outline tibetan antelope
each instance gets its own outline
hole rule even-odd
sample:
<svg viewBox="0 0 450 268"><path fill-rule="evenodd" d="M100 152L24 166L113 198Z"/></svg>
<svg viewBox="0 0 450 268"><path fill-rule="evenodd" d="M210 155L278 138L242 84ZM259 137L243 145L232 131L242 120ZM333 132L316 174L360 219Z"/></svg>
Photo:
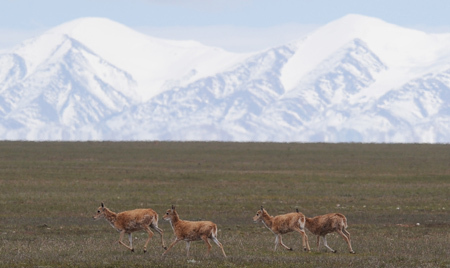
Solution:
<svg viewBox="0 0 450 268"><path fill-rule="evenodd" d="M190 242L193 241L203 240L207 246L207 255L209 255L210 250L212 246L211 245L208 240L208 238L215 242L221 249L224 257L226 257L226 255L222 245L217 238L217 225L210 221L185 221L180 219L176 211L174 206L172 204L172 208L167 210L165 216L164 214L163 219L170 222L176 238L174 242L170 244L170 245L167 249L163 254L163 256L177 243L182 240L186 241L186 245L187 255L189 257Z"/></svg>
<svg viewBox="0 0 450 268"><path fill-rule="evenodd" d="M268 228L275 236L275 246L274 250L277 250L278 243L288 250L292 250L292 248L286 246L282 241L282 235L290 232L295 231L299 232L302 236L302 242L304 250L309 252L310 250L308 239L304 229L305 225L306 217L301 213L290 213L282 215L274 216L270 216L265 209L261 205L261 209L257 211L253 219L254 223L262 222L264 226Z"/></svg>
<svg viewBox="0 0 450 268"><path fill-rule="evenodd" d="M119 213L115 213L105 207L103 201L96 214L92 217L96 220L102 218L106 219L111 225L115 229L120 232L119 243L134 252L134 249L132 243L132 232L141 230L145 230L149 235L144 247L144 252L148 251L147 250L147 246L154 233L150 230L149 226L157 232L158 232L161 237L162 248L166 249L163 239L163 230L158 227L158 214L154 210L150 209L137 209L128 211L124 211ZM123 237L125 233L129 235L129 246L122 242Z"/></svg>
<svg viewBox="0 0 450 268"><path fill-rule="evenodd" d="M311 218L306 218L306 222L305 226L310 232L317 236L317 249L319 252L320 242L320 237L322 237L325 247L329 249L331 252L335 253L338 252L327 245L326 235L330 233L335 232L339 233L344 239L348 245L349 252L353 254L355 253L352 248L350 238L350 233L345 229L348 227L346 218L343 214L337 213L329 213L331 214L322 215Z"/></svg>

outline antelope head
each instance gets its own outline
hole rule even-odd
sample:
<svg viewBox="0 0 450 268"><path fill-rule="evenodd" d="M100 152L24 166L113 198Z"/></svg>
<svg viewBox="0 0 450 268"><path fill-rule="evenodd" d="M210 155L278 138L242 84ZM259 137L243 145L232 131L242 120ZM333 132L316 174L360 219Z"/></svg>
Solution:
<svg viewBox="0 0 450 268"><path fill-rule="evenodd" d="M164 216L163 217L164 220L168 221L172 220L172 219L176 212L175 210L175 206L173 205L172 204L172 208L167 210Z"/></svg>
<svg viewBox="0 0 450 268"><path fill-rule="evenodd" d="M102 218L104 218L104 213L105 207L103 202L102 202L100 207L97 209L97 213L93 216L93 219L96 220Z"/></svg>
<svg viewBox="0 0 450 268"><path fill-rule="evenodd" d="M264 210L263 206L261 206L261 209L257 211L255 217L254 215L253 220L256 224L257 223L262 221L262 218Z"/></svg>

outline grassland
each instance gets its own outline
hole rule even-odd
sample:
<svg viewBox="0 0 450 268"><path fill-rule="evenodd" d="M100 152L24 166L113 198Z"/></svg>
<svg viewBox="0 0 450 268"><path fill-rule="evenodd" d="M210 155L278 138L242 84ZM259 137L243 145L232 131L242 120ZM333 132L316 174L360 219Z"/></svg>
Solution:
<svg viewBox="0 0 450 268"><path fill-rule="evenodd" d="M450 267L450 145L390 144L341 144L170 142L87 142L83 143L49 142L0 142L0 267ZM163 259L157 234L149 245L149 252L143 253L142 248L147 236L143 231L134 233L135 253L128 251L117 243L118 235L106 221L93 221L92 216L102 200L114 212L149 206L162 215L172 204L176 205L181 218L191 220L212 220L219 225L219 237L229 257L225 260L214 243L210 258L205 256L206 246L201 242L191 243L191 258L186 258L184 243L180 243ZM343 238L329 234L328 243L339 253L328 253L323 247L319 253L315 246L315 237L308 233L313 251L309 253L302 252L300 236L293 233L285 235L283 241L295 251L273 250L274 236L261 225L254 224L251 219L261 204L273 215L291 212L298 208L308 216L340 211L347 216L355 255L348 253ZM174 239L170 224L161 220L159 225L165 232L165 240L168 244Z"/></svg>

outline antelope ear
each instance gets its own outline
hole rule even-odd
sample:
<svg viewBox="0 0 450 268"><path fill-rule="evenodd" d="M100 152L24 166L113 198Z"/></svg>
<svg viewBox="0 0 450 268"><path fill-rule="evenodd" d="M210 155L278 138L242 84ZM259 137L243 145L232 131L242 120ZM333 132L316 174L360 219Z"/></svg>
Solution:
<svg viewBox="0 0 450 268"><path fill-rule="evenodd" d="M105 203L101 202L101 207L104 208L104 204Z"/></svg>

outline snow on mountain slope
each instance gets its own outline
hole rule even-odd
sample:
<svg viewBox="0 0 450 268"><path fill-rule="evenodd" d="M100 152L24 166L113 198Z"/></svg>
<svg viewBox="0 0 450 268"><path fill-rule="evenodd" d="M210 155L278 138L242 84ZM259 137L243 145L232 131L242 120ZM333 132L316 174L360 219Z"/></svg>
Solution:
<svg viewBox="0 0 450 268"><path fill-rule="evenodd" d="M379 110L378 113L389 119L394 126L403 128L406 133L410 133L412 140L422 139L425 142L448 142L450 127L450 68L446 70L438 73L430 73L413 80L406 84L398 90L392 91L385 95L376 102L376 106ZM405 137L398 137L399 140Z"/></svg>
<svg viewBox="0 0 450 268"><path fill-rule="evenodd" d="M80 135L85 139L100 139L99 123L107 119L113 114L122 112L126 107L143 102L147 98L164 90L223 69L245 55L229 53L220 49L207 47L192 41L173 41L151 38L107 19L89 18L73 21L59 26L33 39L27 40L9 52L0 55L0 112L3 116L0 128L0 133L4 133L4 137L16 139L59 139L63 138L74 139L81 134L80 129L86 129L86 134Z"/></svg>
<svg viewBox="0 0 450 268"><path fill-rule="evenodd" d="M338 127L350 117L361 112L365 107L366 103L351 103L352 96L374 83L376 76L387 68L362 40L356 39L338 50L328 58L324 60L300 80L296 88L286 92L279 100L266 107L264 113L261 117L262 125L268 128L275 123L280 127L266 138L280 140L295 140L299 137L305 137L306 129L323 129L322 126L331 127ZM316 133L313 139L326 139L317 133Z"/></svg>
<svg viewBox="0 0 450 268"><path fill-rule="evenodd" d="M192 41L172 41L149 37L106 19L90 18L71 21L24 43L9 52L0 54L0 139L52 140L181 140L351 142L450 142L450 134L450 38L449 34L429 34L396 26L377 19L356 15L349 15L324 26L305 38L285 45L249 54L237 54L205 46Z"/></svg>
<svg viewBox="0 0 450 268"><path fill-rule="evenodd" d="M184 87L178 87L165 92L150 100L146 103L128 111L108 121L108 125L114 133L120 133L120 139L134 139L139 136L154 139L187 140L241 140L252 127L247 125L251 118L258 117L266 106L275 101L284 93L279 80L279 74L281 68L294 51L288 46L283 46L278 48L271 49L253 56L244 61L234 69L205 78L199 80Z"/></svg>
<svg viewBox="0 0 450 268"><path fill-rule="evenodd" d="M49 139L60 138L61 128L74 129L79 129L91 124L95 124L114 113L122 111L125 106L131 105L135 101L127 95L137 95L133 90L136 86L130 75L105 62L77 41L66 37L51 46L46 46L48 56L44 58L33 58L28 61L24 60L16 54L8 54L0 56L0 61L6 61L14 65L10 59L20 59L21 66L28 66L28 68L23 67L21 77L13 83L9 83L3 87L0 93L0 101L7 110L4 109L3 131L7 132L6 137L17 137L23 139ZM37 42L42 41L43 38L38 38ZM115 87L125 90L115 90ZM30 127L35 131L29 131Z"/></svg>
<svg viewBox="0 0 450 268"><path fill-rule="evenodd" d="M49 31L50 33L70 36L90 48L93 52L118 68L130 73L138 85L138 93L145 101L171 87L185 85L198 79L223 71L248 56L248 54L240 54L228 52L219 48L208 47L194 41L174 41L155 38L142 34L116 22L103 18L82 18L64 24Z"/></svg>
<svg viewBox="0 0 450 268"><path fill-rule="evenodd" d="M325 59L345 45L356 39L359 39L365 42L370 50L379 57L384 64L389 67L389 72L409 74L402 80L397 80L397 86L405 83L411 75L422 75L444 55L446 57L450 56L450 52L447 47L450 42L450 34L445 34L433 35L415 30L403 28L383 21L375 18L352 14L332 22L320 28L304 40L299 42L299 48L296 53L289 61L283 69L281 79L287 91L295 87L300 79L319 64ZM378 97L385 92L381 90L374 91L379 92ZM392 80L388 75L386 79ZM366 91L375 92L369 89Z"/></svg>

